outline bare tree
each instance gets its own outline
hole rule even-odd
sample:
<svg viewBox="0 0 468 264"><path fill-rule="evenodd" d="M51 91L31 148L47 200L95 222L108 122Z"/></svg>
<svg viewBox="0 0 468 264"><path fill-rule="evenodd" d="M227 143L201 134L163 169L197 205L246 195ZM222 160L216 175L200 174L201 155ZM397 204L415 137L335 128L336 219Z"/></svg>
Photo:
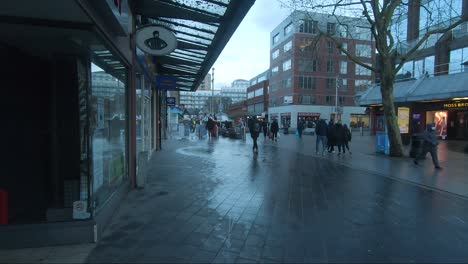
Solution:
<svg viewBox="0 0 468 264"><path fill-rule="evenodd" d="M331 40L335 43L337 48L355 63L373 72L380 81L380 87L390 146L390 155L397 157L403 156L402 142L396 116L393 93L395 77L402 68L405 62L409 61L421 49L431 45L440 39L446 38L448 34L467 20L467 17L461 14L461 6L462 0L432 0L425 2L420 0L286 0L282 1L277 0L283 5L293 10L327 14L336 18L338 25L347 25L350 17L366 21L372 38L375 42L375 47L378 54L376 64L365 63L361 59L344 48L339 37L335 32L319 31L316 38L326 38ZM422 2L424 2L420 10L421 17L419 23L423 25L415 32L407 32L407 25L408 9L415 6L419 7ZM411 40L410 42L405 39L413 33ZM456 10L452 5L458 5Z"/></svg>

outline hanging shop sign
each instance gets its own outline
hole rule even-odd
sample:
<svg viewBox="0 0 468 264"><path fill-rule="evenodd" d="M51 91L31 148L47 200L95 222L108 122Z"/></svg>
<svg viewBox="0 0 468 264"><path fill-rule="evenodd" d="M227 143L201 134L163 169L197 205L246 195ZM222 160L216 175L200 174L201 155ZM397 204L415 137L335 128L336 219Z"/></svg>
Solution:
<svg viewBox="0 0 468 264"><path fill-rule="evenodd" d="M176 90L177 86L176 84L177 80L177 78L173 76L165 75L157 75L156 78L156 85L157 89L164 90Z"/></svg>
<svg viewBox="0 0 468 264"><path fill-rule="evenodd" d="M443 106L444 109L459 109L468 108L468 101L463 101L465 102L456 102L444 103Z"/></svg>
<svg viewBox="0 0 468 264"><path fill-rule="evenodd" d="M298 117L320 117L320 113L316 113L302 112L298 112Z"/></svg>
<svg viewBox="0 0 468 264"><path fill-rule="evenodd" d="M404 134L409 133L409 115L410 109L407 107L398 107L398 124L400 132L400 133Z"/></svg>
<svg viewBox="0 0 468 264"><path fill-rule="evenodd" d="M156 56L163 56L168 54L175 50L177 46L177 39L174 33L168 29L162 26L156 25L147 25L139 28L136 33L136 44L139 49L148 54Z"/></svg>
<svg viewBox="0 0 468 264"><path fill-rule="evenodd" d="M176 102L176 98L174 97L168 97L167 96L166 101L167 106L175 106Z"/></svg>

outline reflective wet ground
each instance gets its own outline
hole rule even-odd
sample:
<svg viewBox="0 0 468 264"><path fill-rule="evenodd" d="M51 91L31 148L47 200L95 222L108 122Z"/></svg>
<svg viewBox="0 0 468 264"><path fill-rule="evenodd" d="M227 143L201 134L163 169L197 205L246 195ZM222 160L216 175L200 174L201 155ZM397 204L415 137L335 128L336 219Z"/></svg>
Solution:
<svg viewBox="0 0 468 264"><path fill-rule="evenodd" d="M225 263L326 262L468 262L468 202L465 198L385 176L362 168L338 163L332 158L313 155L299 149L308 148L300 142L281 147L281 142L260 142L259 155L252 154L250 138L245 141L220 138L209 141L169 140L162 150L153 155L148 171L148 183L144 189L131 191L121 208L115 215L101 240L88 258L88 262L140 262L144 263L165 262ZM346 159L360 159L350 155Z"/></svg>

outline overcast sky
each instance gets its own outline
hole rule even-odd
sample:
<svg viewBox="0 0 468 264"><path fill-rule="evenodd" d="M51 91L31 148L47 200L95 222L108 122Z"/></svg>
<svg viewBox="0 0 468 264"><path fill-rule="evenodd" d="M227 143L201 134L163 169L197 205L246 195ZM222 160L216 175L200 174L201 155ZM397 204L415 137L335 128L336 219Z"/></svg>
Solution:
<svg viewBox="0 0 468 264"><path fill-rule="evenodd" d="M237 79L243 79L248 80L265 71L269 68L269 37L272 30L290 14L290 9L282 8L276 0L257 0L235 32L213 66L215 68L214 75L215 89L219 89L224 86L230 86L231 82Z"/></svg>

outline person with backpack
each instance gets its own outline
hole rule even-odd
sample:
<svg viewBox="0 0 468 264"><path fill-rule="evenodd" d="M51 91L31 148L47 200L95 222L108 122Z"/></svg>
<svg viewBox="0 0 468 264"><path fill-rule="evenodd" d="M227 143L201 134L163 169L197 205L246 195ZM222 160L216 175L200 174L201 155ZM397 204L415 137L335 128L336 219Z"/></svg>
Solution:
<svg viewBox="0 0 468 264"><path fill-rule="evenodd" d="M253 151L254 153L258 153L258 149L257 140L259 135L261 131L261 125L259 121L257 120L256 116L253 116L251 123L250 121L251 126L249 128L250 132L253 142Z"/></svg>

